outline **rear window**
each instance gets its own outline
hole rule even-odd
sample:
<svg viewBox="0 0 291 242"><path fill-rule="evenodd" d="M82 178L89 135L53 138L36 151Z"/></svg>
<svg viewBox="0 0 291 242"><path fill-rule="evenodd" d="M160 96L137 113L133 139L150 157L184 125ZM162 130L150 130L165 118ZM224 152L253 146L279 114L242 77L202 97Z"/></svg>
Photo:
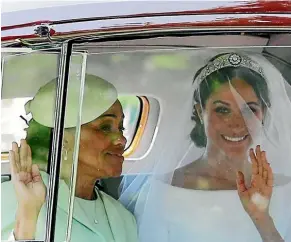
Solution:
<svg viewBox="0 0 291 242"><path fill-rule="evenodd" d="M133 140L135 136L136 132L138 128L139 119L141 111L141 102L138 96L120 96L119 99L122 105L124 114L125 115L124 122L124 128L125 128L124 132L124 136L125 136L127 140L126 149L128 149L132 143Z"/></svg>

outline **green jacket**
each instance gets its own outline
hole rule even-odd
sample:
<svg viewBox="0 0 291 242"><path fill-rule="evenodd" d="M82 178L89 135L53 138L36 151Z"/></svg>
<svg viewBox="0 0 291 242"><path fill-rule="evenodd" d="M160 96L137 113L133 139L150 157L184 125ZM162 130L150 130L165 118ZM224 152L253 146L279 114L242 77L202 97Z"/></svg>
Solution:
<svg viewBox="0 0 291 242"><path fill-rule="evenodd" d="M98 221L98 224L91 223L79 204L75 199L74 207L73 220L71 234L71 242L79 242L83 241L98 242L107 242L111 241L120 242L137 242L137 228L134 216L129 211L125 209L121 203L103 192L100 192L106 212L108 221L105 219ZM15 226L15 220L17 205L15 194L12 181L1 183L1 224L2 226L1 231L2 241L8 239ZM55 236L55 241L64 241L66 237L67 222L68 216L69 188L63 180L60 180L56 221ZM42 208L38 218L36 236L35 238L43 240L45 233L46 211L46 203ZM47 187L49 177L47 173L41 172L42 177ZM100 198L95 201L102 202Z"/></svg>

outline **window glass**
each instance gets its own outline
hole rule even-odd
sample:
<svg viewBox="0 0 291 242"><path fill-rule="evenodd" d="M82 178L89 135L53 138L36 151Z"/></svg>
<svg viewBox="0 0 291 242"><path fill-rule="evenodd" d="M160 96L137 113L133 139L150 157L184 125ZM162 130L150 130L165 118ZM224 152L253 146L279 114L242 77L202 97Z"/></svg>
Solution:
<svg viewBox="0 0 291 242"><path fill-rule="evenodd" d="M1 210L1 232L2 240L7 240L15 226L15 217L10 215L17 210L20 214L17 220L22 221L21 225L25 226L33 221L36 230L27 231L33 227L22 228L26 234L16 233L17 240L34 238L41 241L47 238L51 241L65 241L68 228L66 222L69 209L70 179L73 162L78 150L79 144L78 134L82 115L80 107L82 98L84 71L84 55L72 54L70 65L71 72L69 78L66 106L58 104L65 112L64 123L65 127L64 138L52 142L53 133L56 129L55 125L56 113L61 115L61 111L55 112L56 108L55 104L57 89L58 66L60 54L51 52L32 52L27 54L18 53L14 54L5 53L2 62L3 77L1 99L1 109L2 113L1 122L2 137L1 152L6 152L11 149L11 142L16 141L20 147L20 139L25 138L27 144L31 147L32 163L31 165L25 155L30 156L25 143L19 148L14 148L14 156L16 161L15 172L11 171L9 162L2 163L0 168L4 168L4 173L20 177L32 177L36 174L42 176L41 180L31 180L28 184L21 180L17 183L21 188L21 196L15 196L15 189L8 177L3 177L1 185L2 195ZM57 179L55 167L50 162L59 152L52 153L54 147L61 147L60 168L60 179ZM38 213L37 217L26 218L22 216L24 211L18 211L23 208L17 205L27 202L32 210L29 214L33 215L36 208ZM50 224L56 224L54 234ZM66 143L67 139L71 139L69 148ZM59 189L59 194L55 192L56 185ZM51 198L58 195L57 201ZM23 201L24 196L28 199Z"/></svg>
<svg viewBox="0 0 291 242"><path fill-rule="evenodd" d="M57 61L59 56L58 53L31 52L31 53L12 53L7 52L2 54L2 79L1 102L1 152L10 150L12 147L12 141L16 141L20 145L19 140L26 137L26 132L23 130L29 126L26 123L20 116L27 117L24 109L24 105L37 91L40 86L57 76L58 70L58 66ZM45 194L49 187L42 184L47 185L50 177L48 174L43 177L44 181L40 186L35 199L31 194L37 186L26 186L21 180L18 184L23 185L22 196L16 199L14 187L10 180L1 184L1 197L6 199L1 199L1 240L6 241L15 227L15 217L10 214L19 209L18 204L23 203L22 198L29 194L30 203L41 209L38 209L39 215L35 223L37 228L33 237L40 240L44 240L46 229L45 225L47 212L46 207L47 203ZM42 152L39 153L34 150L32 156L33 164L38 164L41 174L46 171L48 161L47 154L50 148L50 135L46 140L42 139L41 130L35 130L33 137L27 141L33 150L36 146L41 147L44 143L48 147L43 147ZM15 152L14 157L18 160L24 161L16 163L15 176L20 173L31 174L26 168L26 163L23 158L19 159L19 155ZM6 163L1 164L2 173L11 173L10 165L7 161ZM17 239L21 240L23 235L16 235ZM52 93L53 99L56 93ZM41 160L36 158L41 156ZM42 111L38 108L37 112ZM52 113L54 109L52 105ZM24 217L16 217L20 219Z"/></svg>
<svg viewBox="0 0 291 242"><path fill-rule="evenodd" d="M102 78L106 85L86 89L85 85L81 120L85 124L80 131L80 124L76 121L73 129L67 127L68 136L64 137L62 157L65 172L61 178L59 199L63 210L57 212L57 229L60 233L59 241L65 241L67 230L72 241L118 240L136 241L136 228L129 210L135 215L141 241L165 242L172 241L188 242L194 239L198 241L239 242L269 240L276 241L287 240L290 229L291 207L290 201L291 187L291 130L290 71L290 63L270 56L267 47L247 49L206 48L123 52L121 58L115 58L117 53L90 54L87 64L91 74L95 84ZM146 154L134 159L123 160L121 154L130 145L138 127L142 106L138 97L132 95L146 95L157 98L160 106L158 121L152 123L151 129L155 131ZM99 181L106 178L120 179L124 167L126 171L121 182L114 183L111 189L118 190L119 200L115 200L103 191ZM133 96L120 96L123 110L117 105L106 103L106 99L117 95L108 82L112 84L122 93L129 93ZM84 68L73 68L82 72L74 72L80 81ZM76 107L76 103L68 103L71 107ZM122 126L122 113L126 116ZM122 134L123 126L127 129ZM5 100L12 98L6 95Z"/></svg>
<svg viewBox="0 0 291 242"><path fill-rule="evenodd" d="M160 104L161 109L158 125L154 127L156 136L146 156L124 162L127 171L119 188L120 194L119 200L138 217L138 229L141 241L157 241L161 242L176 241L188 242L193 240L200 241L259 241L268 239L276 241L283 241L290 229L291 205L285 202L290 200L291 184L291 150L291 129L290 74L290 55L281 62L279 53L290 53L287 48L279 47L275 57L268 56L268 47L246 49L240 48L207 48L143 51L129 51L121 53L93 54L90 58L95 69L90 71L109 80L123 92L156 97Z"/></svg>

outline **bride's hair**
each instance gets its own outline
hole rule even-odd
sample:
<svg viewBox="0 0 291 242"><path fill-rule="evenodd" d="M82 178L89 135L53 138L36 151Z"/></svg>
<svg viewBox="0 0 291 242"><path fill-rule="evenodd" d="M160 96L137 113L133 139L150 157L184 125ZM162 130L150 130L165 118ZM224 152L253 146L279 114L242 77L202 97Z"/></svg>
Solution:
<svg viewBox="0 0 291 242"><path fill-rule="evenodd" d="M204 78L199 85L199 86L194 92L193 99L193 103L200 104L202 111L210 95L222 85L226 83L235 79L244 81L250 85L261 102L263 109L271 106L268 88L266 80L257 72L249 68L242 66L227 66L229 67L224 67L213 72ZM200 119L196 109L193 106L193 112L191 118L196 123L190 134L190 137L197 147L206 147L207 139L204 126ZM197 77L207 65L197 71L194 77L194 84ZM220 54L212 58L209 62L211 62L220 56L226 53Z"/></svg>

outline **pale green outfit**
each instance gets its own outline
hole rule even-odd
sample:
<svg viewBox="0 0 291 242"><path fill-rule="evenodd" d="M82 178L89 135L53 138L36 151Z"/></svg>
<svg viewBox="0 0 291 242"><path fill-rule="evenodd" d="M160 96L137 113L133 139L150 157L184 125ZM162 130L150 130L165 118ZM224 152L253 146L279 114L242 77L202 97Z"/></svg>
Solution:
<svg viewBox="0 0 291 242"><path fill-rule="evenodd" d="M97 200L87 200L76 198L74 206L73 220L71 238L71 242L79 242L83 241L94 242L137 242L137 228L134 216L129 211L125 209L121 203L103 192L99 190ZM90 122L98 117L108 109L117 99L117 91L113 85L100 77L86 74L84 88L84 93L81 125ZM54 119L56 91L57 84L55 79L41 87L32 100L25 105L26 112L31 113L34 120L43 125L50 128L54 127ZM1 208L1 227L2 241L7 240L14 241L13 230L15 226L15 219L17 207L17 202L12 182L6 182L1 184L2 191ZM65 241L68 216L69 194L69 188L63 180L60 180L55 233L55 241ZM77 127L77 120L79 109L80 81L75 74L70 79L68 86L67 97L66 113L64 122L65 128ZM46 213L47 204L45 204L40 212L37 223L37 229L35 239L44 240L45 233ZM42 177L47 187L49 178L47 173L41 172Z"/></svg>
<svg viewBox="0 0 291 242"><path fill-rule="evenodd" d="M74 205L73 222L71 234L71 241L74 242L86 241L95 242L137 242L137 228L135 218L129 211L124 208L122 204L113 198L101 191L97 192L102 198L98 197L97 200L85 200L76 197ZM10 181L1 184L2 193L1 200L1 236L2 241L8 240L13 241L13 231L15 224L15 219L17 207L17 202L12 182ZM59 192L56 221L55 236L55 241L65 241L68 215L69 188L63 180L60 180ZM45 233L46 211L46 204L44 204L38 218L36 235L35 239L43 240ZM47 187L49 178L48 174L44 172L41 172L42 177Z"/></svg>

